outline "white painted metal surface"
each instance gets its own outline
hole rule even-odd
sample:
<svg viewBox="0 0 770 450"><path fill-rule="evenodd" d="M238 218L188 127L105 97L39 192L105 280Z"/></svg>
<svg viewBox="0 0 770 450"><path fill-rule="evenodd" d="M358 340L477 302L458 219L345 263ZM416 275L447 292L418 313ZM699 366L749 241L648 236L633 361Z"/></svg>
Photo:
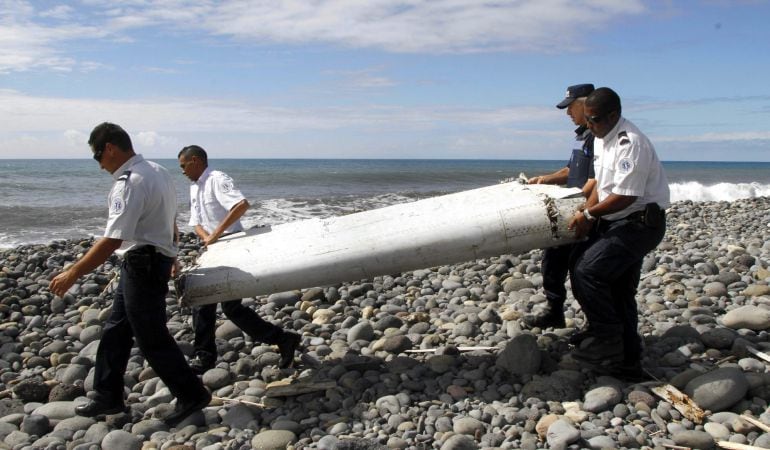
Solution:
<svg viewBox="0 0 770 450"><path fill-rule="evenodd" d="M230 236L212 245L198 258L196 266L184 272L178 281L182 302L189 305L204 304L361 279L506 254L518 254L534 249L560 245L574 241L573 234L567 230L567 221L583 201L580 190L547 185L525 185L511 182L333 218L304 220L275 226L271 230L256 229Z"/></svg>

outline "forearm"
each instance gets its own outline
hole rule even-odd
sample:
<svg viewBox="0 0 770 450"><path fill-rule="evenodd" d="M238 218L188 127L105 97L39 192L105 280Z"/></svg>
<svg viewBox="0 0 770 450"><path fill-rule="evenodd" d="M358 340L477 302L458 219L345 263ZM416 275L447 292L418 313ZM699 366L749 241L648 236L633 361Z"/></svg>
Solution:
<svg viewBox="0 0 770 450"><path fill-rule="evenodd" d="M557 171L550 174L534 177L530 179L529 184L554 184L559 185L566 184L568 178L569 172L569 167L564 167Z"/></svg>
<svg viewBox="0 0 770 450"><path fill-rule="evenodd" d="M92 271L107 260L111 254L121 246L123 240L108 238L102 238L78 261L69 268L54 278L49 285L49 289L56 295L63 296L75 282L80 277Z"/></svg>
<svg viewBox="0 0 770 450"><path fill-rule="evenodd" d="M77 262L68 270L78 278L92 271L107 260L111 254L122 245L122 240L104 237L98 240L90 250Z"/></svg>
<svg viewBox="0 0 770 450"><path fill-rule="evenodd" d="M207 239L209 235L207 231L200 225L194 225L194 230L196 234L199 238L200 239L205 241Z"/></svg>
<svg viewBox="0 0 770 450"><path fill-rule="evenodd" d="M217 227L209 236L210 240L219 238L231 225L241 218L241 217L249 207L248 201L244 199L231 208L226 216Z"/></svg>
<svg viewBox="0 0 770 450"><path fill-rule="evenodd" d="M626 196L615 194L610 194L607 198L590 206L588 201L586 204L589 215L596 217L602 217L622 210L628 207L638 198L634 196Z"/></svg>

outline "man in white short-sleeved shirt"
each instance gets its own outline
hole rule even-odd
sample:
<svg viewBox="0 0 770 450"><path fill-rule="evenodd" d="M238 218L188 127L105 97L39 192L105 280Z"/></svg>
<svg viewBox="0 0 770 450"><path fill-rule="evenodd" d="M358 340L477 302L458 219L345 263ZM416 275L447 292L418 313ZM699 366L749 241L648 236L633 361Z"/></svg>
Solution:
<svg viewBox="0 0 770 450"><path fill-rule="evenodd" d="M75 407L75 413L82 416L93 417L119 413L125 410L124 395L124 375L134 341L149 364L177 399L175 410L164 419L172 428L208 404L212 397L187 363L183 354L168 330L165 297L168 290L168 283L176 255L175 234L176 194L172 178L166 169L135 154L129 135L119 125L103 123L94 128L89 139L94 159L116 179L109 196L109 219L104 235L77 263L51 280L50 289L55 294L62 297L79 277L96 268L124 243L128 244L122 260L119 282L113 298L111 314L105 324L96 356L92 398L87 402Z"/></svg>
<svg viewBox="0 0 770 450"><path fill-rule="evenodd" d="M227 174L209 168L205 150L196 144L184 148L179 152L178 161L183 172L192 182L190 189L190 201L191 209L189 225L192 226L205 247L217 241L221 236L243 230L240 219L250 205ZM224 314L255 341L278 345L281 357L278 365L283 368L290 367L293 362L294 354L300 343L300 336L263 320L251 309L241 304L242 299L235 299L221 303ZM191 366L195 372L200 374L214 367L217 356L215 337L217 303L193 307L193 323L195 338L195 357L191 362Z"/></svg>
<svg viewBox="0 0 770 450"><path fill-rule="evenodd" d="M578 244L571 260L570 271L572 290L586 317L587 327L578 339L572 339L577 345L571 357L598 371L626 378L640 378L644 373L641 366L642 344L637 330L638 320L635 296L644 256L658 245L665 233L665 209L669 206L670 196L667 178L653 146L645 135L621 115L620 97L608 87L595 89L586 99L584 111L588 125L595 137L594 147L596 184L588 202L571 218L569 228L576 230L577 237L588 236L586 241Z"/></svg>

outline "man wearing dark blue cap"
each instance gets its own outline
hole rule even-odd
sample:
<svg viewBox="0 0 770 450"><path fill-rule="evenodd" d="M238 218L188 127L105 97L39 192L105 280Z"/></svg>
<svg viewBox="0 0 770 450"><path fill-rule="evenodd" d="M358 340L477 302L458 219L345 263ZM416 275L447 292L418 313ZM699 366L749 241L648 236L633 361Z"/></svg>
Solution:
<svg viewBox="0 0 770 450"><path fill-rule="evenodd" d="M555 184L583 188L587 181L594 178L593 163L593 145L594 137L588 128L583 110L583 105L586 98L594 89L593 84L579 84L568 87L565 98L555 106L560 109L567 109L567 113L577 127L575 131L575 142L569 162L565 167L551 174L534 177L528 180L529 184ZM543 286L548 305L540 314L524 316L523 323L530 328L565 327L563 308L566 297L565 283L568 272L568 261L574 245L565 245L544 250L541 271L543 275Z"/></svg>

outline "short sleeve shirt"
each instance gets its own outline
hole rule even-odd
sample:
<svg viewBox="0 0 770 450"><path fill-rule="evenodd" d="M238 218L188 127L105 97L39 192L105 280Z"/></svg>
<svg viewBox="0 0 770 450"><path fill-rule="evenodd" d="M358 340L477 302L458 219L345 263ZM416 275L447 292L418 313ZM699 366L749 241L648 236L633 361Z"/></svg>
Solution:
<svg viewBox="0 0 770 450"><path fill-rule="evenodd" d="M596 138L594 146L595 159L594 164L600 203L611 194L637 197L629 207L615 213L602 216L608 220L617 220L637 211L643 210L646 204L654 202L664 209L670 205L670 193L667 178L653 146L647 137L631 122L621 117L615 127L602 139Z"/></svg>
<svg viewBox="0 0 770 450"><path fill-rule="evenodd" d="M144 245L152 245L160 252L169 257L176 257L177 249L174 243L174 223L177 211L176 194L173 179L168 171L157 163L147 161L140 155L135 155L112 174L115 180L109 196L108 204L109 212L107 225L103 237L124 240L129 244L127 250Z"/></svg>
<svg viewBox="0 0 770 450"><path fill-rule="evenodd" d="M199 225L210 234L224 219L233 206L245 199L241 191L236 188L231 177L220 171L207 168L201 175L198 180L190 185L190 203L191 211L189 225L193 227ZM229 233L242 231L243 227L239 219L224 232Z"/></svg>

